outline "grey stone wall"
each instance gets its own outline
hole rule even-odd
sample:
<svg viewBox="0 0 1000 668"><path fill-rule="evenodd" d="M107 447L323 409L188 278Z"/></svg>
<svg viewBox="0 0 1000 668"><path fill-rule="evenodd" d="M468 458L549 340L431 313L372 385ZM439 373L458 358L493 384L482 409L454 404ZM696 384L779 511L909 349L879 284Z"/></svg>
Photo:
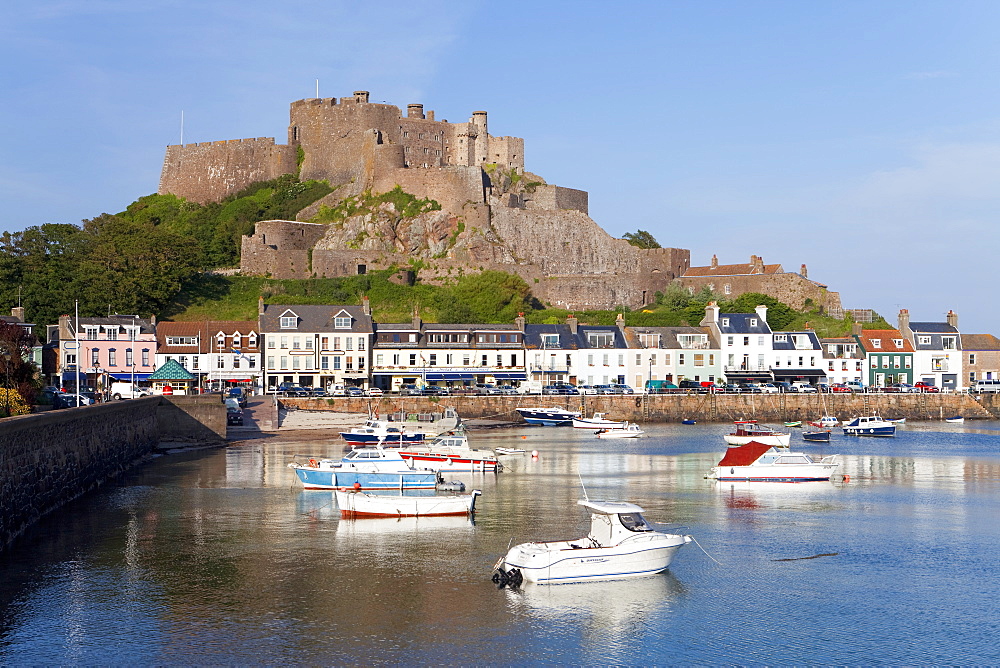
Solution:
<svg viewBox="0 0 1000 668"><path fill-rule="evenodd" d="M29 415L0 420L0 549L4 549L29 526L43 516L107 480L120 474L153 449L158 441L157 409L160 397L139 399Z"/></svg>

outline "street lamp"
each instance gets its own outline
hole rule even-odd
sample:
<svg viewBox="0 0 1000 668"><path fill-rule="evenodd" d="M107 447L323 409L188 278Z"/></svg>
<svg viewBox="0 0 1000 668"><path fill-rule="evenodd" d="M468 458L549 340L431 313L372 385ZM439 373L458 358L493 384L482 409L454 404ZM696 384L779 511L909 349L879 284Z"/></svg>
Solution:
<svg viewBox="0 0 1000 668"><path fill-rule="evenodd" d="M10 404L10 361L8 348L5 346L0 347L0 355L2 355L5 372L5 417L10 417L11 413Z"/></svg>

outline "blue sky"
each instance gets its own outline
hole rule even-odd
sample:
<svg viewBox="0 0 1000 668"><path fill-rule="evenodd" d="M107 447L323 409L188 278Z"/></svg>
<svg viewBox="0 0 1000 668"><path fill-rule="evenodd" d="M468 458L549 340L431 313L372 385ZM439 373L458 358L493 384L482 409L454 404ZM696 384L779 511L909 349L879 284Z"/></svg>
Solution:
<svg viewBox="0 0 1000 668"><path fill-rule="evenodd" d="M693 264L746 262L753 253L792 272L806 262L810 277L840 292L845 308L874 308L894 323L899 308L908 308L914 321L942 321L948 308L957 311L962 331L1000 333L1000 315L989 298L1000 245L995 223L1000 206L1000 1L846 1L476 2L324 2L43 0L0 5L0 119L6 134L0 146L0 230L15 230L47 222L78 222L105 212L116 212L157 187L165 146L179 141L182 110L185 142L268 136L285 143L289 102L319 93L326 98L369 89L373 102L422 103L440 119L463 120L478 108L488 110L491 134L524 137L527 168L552 183L590 191L591 216L612 235L647 229L664 245L691 249Z"/></svg>

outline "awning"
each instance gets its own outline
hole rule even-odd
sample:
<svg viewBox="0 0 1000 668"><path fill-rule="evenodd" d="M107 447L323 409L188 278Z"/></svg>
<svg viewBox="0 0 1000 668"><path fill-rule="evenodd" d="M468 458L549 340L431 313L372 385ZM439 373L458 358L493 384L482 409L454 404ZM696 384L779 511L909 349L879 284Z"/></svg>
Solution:
<svg viewBox="0 0 1000 668"><path fill-rule="evenodd" d="M526 380L526 375L523 373L492 373L493 377L498 380L502 379L507 380Z"/></svg>
<svg viewBox="0 0 1000 668"><path fill-rule="evenodd" d="M828 374L820 369L801 369L779 368L772 369L774 377L795 378L799 377L804 378L815 378L824 377Z"/></svg>
<svg viewBox="0 0 1000 668"><path fill-rule="evenodd" d="M108 375L117 380L124 380L131 381L133 377L137 381L144 381L149 379L150 373L135 373L134 375L131 373L110 373Z"/></svg>
<svg viewBox="0 0 1000 668"><path fill-rule="evenodd" d="M428 373L423 377L428 381L457 380L473 380L473 375L464 373Z"/></svg>

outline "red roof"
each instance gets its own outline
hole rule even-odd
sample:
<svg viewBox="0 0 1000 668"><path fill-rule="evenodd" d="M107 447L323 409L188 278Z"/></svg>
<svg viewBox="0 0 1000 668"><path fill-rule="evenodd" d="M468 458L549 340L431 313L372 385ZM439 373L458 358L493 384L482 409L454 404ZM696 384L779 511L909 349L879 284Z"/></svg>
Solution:
<svg viewBox="0 0 1000 668"><path fill-rule="evenodd" d="M718 466L746 466L750 465L773 446L760 443L755 441L752 441L746 444L729 448Z"/></svg>

